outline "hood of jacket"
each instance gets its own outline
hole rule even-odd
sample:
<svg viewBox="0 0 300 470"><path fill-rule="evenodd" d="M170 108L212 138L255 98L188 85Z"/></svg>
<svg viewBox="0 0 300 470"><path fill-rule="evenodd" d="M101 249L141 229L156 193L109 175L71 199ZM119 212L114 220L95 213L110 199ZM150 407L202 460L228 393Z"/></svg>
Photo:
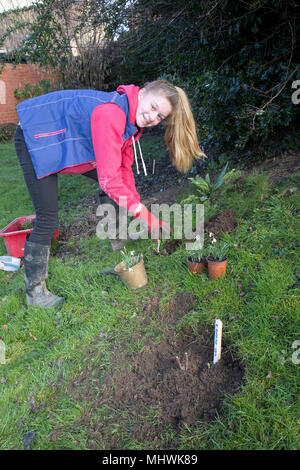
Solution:
<svg viewBox="0 0 300 470"><path fill-rule="evenodd" d="M131 123L135 125L136 115L138 103L138 94L140 89L139 87L132 84L128 85L121 85L117 88L117 92L120 94L126 94L128 99L129 107L129 114Z"/></svg>

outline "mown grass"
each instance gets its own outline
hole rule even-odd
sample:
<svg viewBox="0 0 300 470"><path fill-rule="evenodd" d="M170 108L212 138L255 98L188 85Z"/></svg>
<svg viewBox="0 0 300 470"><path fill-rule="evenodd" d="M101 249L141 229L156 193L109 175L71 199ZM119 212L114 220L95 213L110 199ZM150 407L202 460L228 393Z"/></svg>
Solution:
<svg viewBox="0 0 300 470"><path fill-rule="evenodd" d="M198 297L198 304L193 313L182 318L176 328L187 326L196 332L203 325L213 326L214 318L221 318L224 324L224 341L232 346L236 355L245 366L245 383L237 395L225 397L222 414L209 424L200 423L195 429L184 426L176 438L179 449L299 449L299 345L294 349L295 341L299 341L299 208L300 174L293 174L280 185L271 184L266 173L253 172L246 175L240 182L234 181L223 186L214 202L206 205L206 217L227 209L235 209L239 226L234 234L223 237L232 244L229 254L228 273L224 279L209 282L207 275L196 277L188 272L185 261L186 256L184 246L169 256L153 256L153 243L149 240L130 242L128 247L143 252L149 280L148 285L139 291L130 291L115 277L98 277L99 269L109 269L119 261L120 254L110 252L109 243L93 236L79 240L81 255L71 254L64 264L59 256L50 259L48 286L53 292L65 294L66 302L58 309L46 310L25 305L23 269L15 273L0 271L0 335L6 346L6 364L0 365L0 449L87 449L87 430L75 424L89 404L74 399L66 390L66 385L80 375L85 363L86 353L96 334L98 354L88 362L92 370L99 363L98 378L104 376L110 365L112 345L125 344L133 355L142 350L146 338L158 343L163 335L153 317L145 331L137 321L141 314L141 305L145 297L152 297L160 285L160 304L162 308L179 291L192 292ZM1 144L0 149L1 177L0 222L2 228L16 217L32 214L33 210L12 144ZM59 193L60 219L67 223L84 213L80 200L97 190L97 185L81 176L60 176ZM152 442L131 441L129 431L120 437L124 449L152 449ZM51 432L59 427L64 431L54 440L48 439ZM293 186L299 187L294 193L282 196L284 189ZM110 410L100 408L94 416L95 421ZM148 412L145 419L159 419L155 410ZM108 443L100 440L98 448L107 449ZM0 241L0 255L6 255L4 244ZM118 433L117 423L106 434ZM174 431L166 428L166 436L173 438ZM163 149L156 138L157 153ZM152 137L147 137L149 148Z"/></svg>

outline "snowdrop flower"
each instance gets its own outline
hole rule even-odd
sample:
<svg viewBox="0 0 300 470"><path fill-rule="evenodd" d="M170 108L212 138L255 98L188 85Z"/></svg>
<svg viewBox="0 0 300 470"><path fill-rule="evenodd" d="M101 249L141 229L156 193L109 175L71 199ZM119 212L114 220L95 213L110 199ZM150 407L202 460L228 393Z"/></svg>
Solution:
<svg viewBox="0 0 300 470"><path fill-rule="evenodd" d="M213 244L217 242L217 241L214 237L211 242Z"/></svg>
<svg viewBox="0 0 300 470"><path fill-rule="evenodd" d="M210 231L209 236L210 238L214 236L215 235L211 232Z"/></svg>

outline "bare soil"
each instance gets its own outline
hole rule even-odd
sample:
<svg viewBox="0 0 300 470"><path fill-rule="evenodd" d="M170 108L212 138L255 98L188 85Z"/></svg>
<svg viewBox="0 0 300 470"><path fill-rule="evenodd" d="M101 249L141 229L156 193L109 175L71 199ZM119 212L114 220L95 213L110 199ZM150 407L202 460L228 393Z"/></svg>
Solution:
<svg viewBox="0 0 300 470"><path fill-rule="evenodd" d="M242 385L244 373L242 366L235 357L230 346L223 344L222 359L216 364L212 365L213 351L213 324L194 333L187 328L175 329L175 323L186 315L193 315L198 300L192 293L181 292L171 298L167 305L159 305L160 294L145 299L141 315L137 318L138 326L136 333L132 338L132 343L140 337L143 330L154 317L162 337L160 341L149 339L145 340L142 350L135 354L129 352L128 344L115 344L111 341L111 356L108 368L103 375L103 361L100 344L103 340L103 333L94 338L84 360L85 365L78 376L66 388L68 395L84 404L84 410L81 417L76 423L76 428L87 434L87 449L124 449L128 440L144 443L149 449L173 449L178 447L177 435L186 424L191 428L199 422L209 422L215 419L217 413L222 415L222 404L226 395L236 393ZM65 427L61 426L50 433L49 439L55 441ZM90 365L90 360L99 357L99 362L96 367Z"/></svg>
<svg viewBox="0 0 300 470"><path fill-rule="evenodd" d="M267 171L271 182L277 183L283 180L291 175L300 169L300 152L288 153L279 157L276 157L266 160L255 167L259 171Z"/></svg>
<svg viewBox="0 0 300 470"><path fill-rule="evenodd" d="M204 230L207 232L211 232L218 235L224 232L232 233L236 230L237 224L236 215L233 210L225 210L218 214L205 221L204 226Z"/></svg>

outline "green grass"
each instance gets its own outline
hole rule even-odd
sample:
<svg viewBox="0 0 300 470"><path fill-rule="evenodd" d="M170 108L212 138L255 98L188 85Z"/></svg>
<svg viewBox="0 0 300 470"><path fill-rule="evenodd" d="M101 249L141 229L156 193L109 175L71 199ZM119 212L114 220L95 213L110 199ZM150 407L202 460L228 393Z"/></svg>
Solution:
<svg viewBox="0 0 300 470"><path fill-rule="evenodd" d="M206 274L200 277L193 276L187 271L184 246L170 256L152 257L153 243L149 240L132 241L127 247L143 252L149 280L148 285L139 291L130 291L115 277L97 277L99 269L109 269L121 259L119 253L110 253L108 241L99 241L96 236L80 239L79 244L82 255L72 255L63 262L54 255L50 260L48 286L55 293L63 293L67 301L58 309L46 310L25 305L23 267L16 273L0 272L0 325L7 325L6 329L0 328L0 335L6 346L6 364L0 365L0 449L24 449L29 445L33 449L87 449L87 428L75 425L90 405L68 394L67 385L78 377L85 366L85 360L94 338L98 336L97 353L86 362L92 369L99 364L98 379L109 369L112 347L125 344L132 355L142 351L146 338L158 343L164 334L154 316L146 327L138 323L144 298L154 296L159 285L160 306L168 305L170 297L180 291L193 292L199 300L193 315L186 315L175 328L186 327L196 331L204 325L212 326L216 317L224 322L224 341L232 346L237 356L245 366L246 381L238 394L225 398L223 414L210 424L199 423L195 428L183 427L177 439L179 449L299 449L299 365L292 357L300 359L293 345L299 338L299 286L296 271L300 269L299 241L300 177L295 173L281 185L272 186L266 174L254 172L247 175L237 190L236 181L224 185L213 202L206 205L206 217L226 209L235 209L239 224L235 233L223 237L234 245L229 252L228 274L223 280L209 281ZM0 148L1 176L0 220L1 228L17 217L34 213L12 144L2 144ZM82 177L61 175L59 196L60 219L66 224L86 211L80 204L81 198L97 190L96 184ZM123 428L120 438L124 449L151 449L151 443L132 440ZM147 137L146 147L160 153L164 148L159 139ZM142 420L159 420L156 410L148 410ZM284 189L295 185L299 189L291 195L281 196ZM105 407L92 415L92 421L109 412ZM54 429L64 429L57 439L48 439ZM34 436L28 445L23 442L30 431ZM4 245L0 240L0 255L7 254ZM107 433L119 433L116 423ZM166 428L166 435L173 436L174 430ZM106 442L99 442L99 448L107 446Z"/></svg>

